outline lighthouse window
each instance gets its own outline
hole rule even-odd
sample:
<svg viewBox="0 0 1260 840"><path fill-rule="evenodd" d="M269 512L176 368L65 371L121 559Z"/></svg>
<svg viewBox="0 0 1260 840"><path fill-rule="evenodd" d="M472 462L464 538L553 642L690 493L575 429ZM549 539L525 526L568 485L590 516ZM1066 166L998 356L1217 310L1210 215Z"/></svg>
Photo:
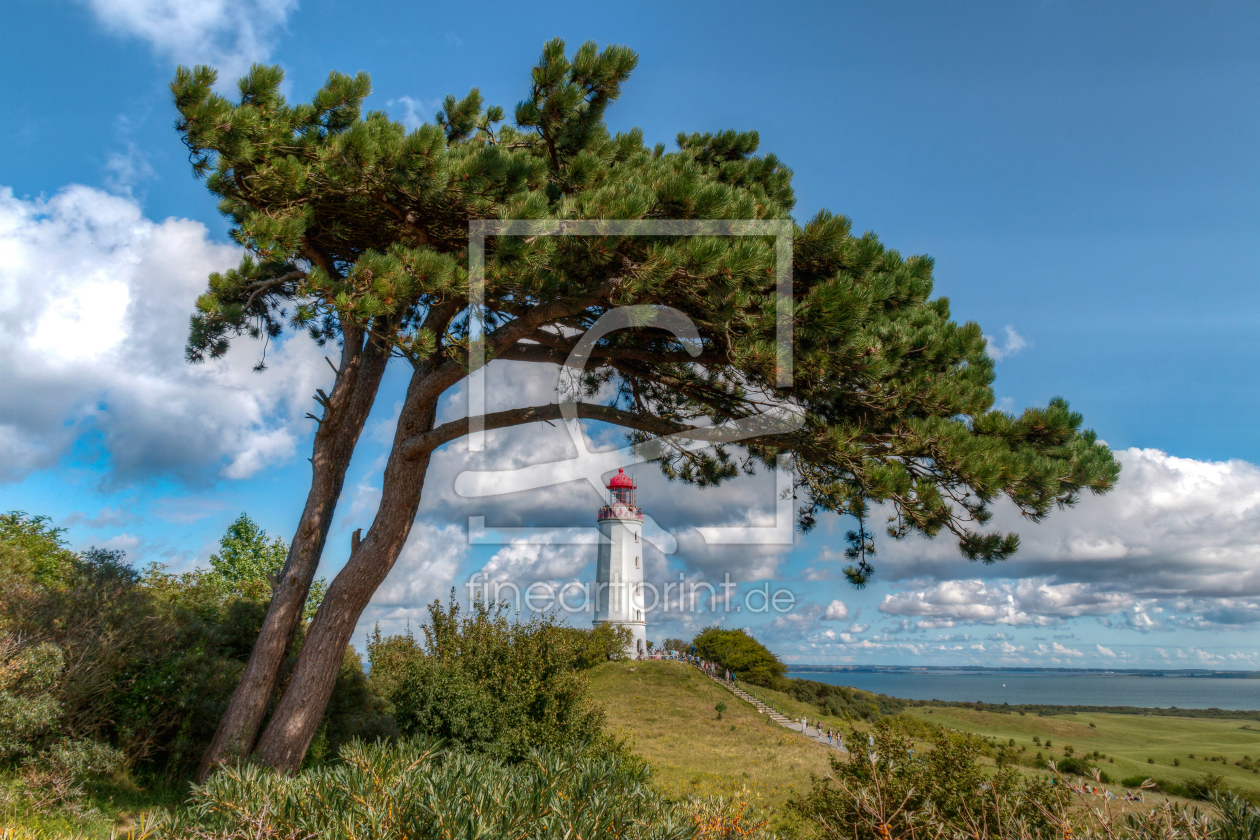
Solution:
<svg viewBox="0 0 1260 840"><path fill-rule="evenodd" d="M635 558L635 568L639 568L639 558L637 555Z"/></svg>
<svg viewBox="0 0 1260 840"><path fill-rule="evenodd" d="M634 542L638 544L639 539L639 535L636 531L634 534Z"/></svg>

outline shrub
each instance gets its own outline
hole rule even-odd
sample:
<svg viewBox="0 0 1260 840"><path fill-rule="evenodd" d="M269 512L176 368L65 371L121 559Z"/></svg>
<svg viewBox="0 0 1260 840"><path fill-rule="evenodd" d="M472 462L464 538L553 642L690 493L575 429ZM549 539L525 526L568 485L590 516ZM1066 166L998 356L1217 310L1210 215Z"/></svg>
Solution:
<svg viewBox="0 0 1260 840"><path fill-rule="evenodd" d="M690 798L684 805L694 825L696 840L743 840L762 836L769 822L748 799L747 790L742 797L730 797Z"/></svg>
<svg viewBox="0 0 1260 840"><path fill-rule="evenodd" d="M252 647L266 609L269 585L250 577L251 551L266 535L257 530L252 543L229 528L215 571L172 575L156 564L141 572L131 567L121 552L94 549L78 554L65 548L62 530L50 527L46 518L14 513L0 515L0 637L9 639L0 650L0 767L13 768L56 743L102 756L110 748L121 762L176 779L193 767L209 740ZM264 544L273 563L281 548L274 541ZM66 768L81 764L48 760L47 766ZM331 706L345 710L346 705L337 694ZM360 698L353 701L361 718L365 708ZM339 693L354 683L339 680ZM227 573L237 574L229 586Z"/></svg>
<svg viewBox="0 0 1260 840"><path fill-rule="evenodd" d="M533 838L537 837L682 838L694 836L694 824L685 809L662 798L649 786L649 772L644 765L615 754L577 749L534 751L523 761L510 765L487 756L441 749L433 739L415 738L391 744L352 742L344 747L339 761L289 777L252 765L222 769L193 793L189 810L168 817L155 835L167 838L358 838Z"/></svg>
<svg viewBox="0 0 1260 840"><path fill-rule="evenodd" d="M1260 812L1238 797L1208 794L1221 813L1217 818L1164 801L1133 805L1111 799L1100 806L1089 791L1057 774L1055 780L1026 779L1010 768L987 773L978 763L978 739L944 732L931 751L921 756L911 753L910 743L881 721L868 736L852 731L849 744L865 744L844 760L833 756L831 774L815 781L809 794L790 803L790 807L811 823L816 835L825 840L888 840L892 838L968 837L974 840L1004 840L1010 838L1110 837L1114 840L1149 840L1153 838L1260 838ZM1125 779L1126 786L1151 789L1156 786L1144 777Z"/></svg>
<svg viewBox="0 0 1260 840"><path fill-rule="evenodd" d="M65 663L64 654L60 647L48 642L23 646L14 635L0 636L0 762L12 763L38 752L57 727L62 716L61 705L54 693L60 683Z"/></svg>
<svg viewBox="0 0 1260 840"><path fill-rule="evenodd" d="M589 636L560 625L550 615L512 623L502 608L474 601L471 614L463 614L453 595L445 611L437 601L429 606L430 622L423 627L424 645L409 636L382 638L378 631L369 643L370 681L375 691L390 702L398 728L403 734L439 737L470 751L491 753L508 760L521 760L539 746L556 747L599 740L604 713L587 697L587 678L576 666L584 657L578 643Z"/></svg>
<svg viewBox="0 0 1260 840"><path fill-rule="evenodd" d="M1046 815L1061 811L1063 794L1041 779L1026 778L1011 767L988 773L980 764L981 749L979 739L941 730L932 749L921 755L912 752L913 742L882 720L868 734L852 730L846 742L855 748L846 758L831 756L831 774L814 782L810 793L791 802L791 807L807 819L822 838L861 838L865 840L904 836L974 836L993 837L1036 836L1048 825ZM924 831L929 825L937 831Z"/></svg>
<svg viewBox="0 0 1260 840"><path fill-rule="evenodd" d="M1182 794L1190 798L1208 801L1215 796L1227 796L1230 792L1223 776L1209 772L1198 778L1192 779L1184 783Z"/></svg>
<svg viewBox="0 0 1260 840"><path fill-rule="evenodd" d="M591 629L565 627L563 628L574 651L574 665L579 669L586 670L606 661L624 659L628 657L627 650L633 638L629 628L602 622Z"/></svg>
<svg viewBox="0 0 1260 840"><path fill-rule="evenodd" d="M702 630L693 640L697 655L735 673L737 677L750 683L767 687L776 687L786 672L786 666L772 652L741 629L725 630L713 625Z"/></svg>
<svg viewBox="0 0 1260 840"><path fill-rule="evenodd" d="M1065 758L1065 759L1056 763L1057 770L1061 773L1084 777L1091 777L1097 772L1101 782L1110 783L1110 778L1106 772L1099 770L1080 757Z"/></svg>
<svg viewBox="0 0 1260 840"><path fill-rule="evenodd" d="M776 686L801 702L816 703L822 713L851 720L873 720L882 715L896 715L910 705L907 701L841 686L803 679L781 679Z"/></svg>

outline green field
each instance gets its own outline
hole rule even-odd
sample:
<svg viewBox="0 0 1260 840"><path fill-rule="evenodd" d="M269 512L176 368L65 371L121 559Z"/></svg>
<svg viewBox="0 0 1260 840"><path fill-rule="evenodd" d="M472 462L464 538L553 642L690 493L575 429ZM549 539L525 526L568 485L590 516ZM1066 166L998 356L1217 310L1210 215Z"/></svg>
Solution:
<svg viewBox="0 0 1260 840"><path fill-rule="evenodd" d="M1012 739L1034 756L1039 750L1047 757L1063 758L1065 745L1073 747L1077 755L1097 751L1108 758L1091 760L1116 780L1139 775L1182 783L1210 772L1221 775L1230 786L1260 791L1260 773L1237 766L1236 761L1260 759L1260 723L1245 720L1092 713L1046 716L999 713L951 707L911 707L904 714L956 729L1006 741ZM1042 741L1043 747L1032 743L1035 735ZM1047 738L1053 743L1049 750L1043 746ZM1227 761L1209 761L1223 756Z"/></svg>

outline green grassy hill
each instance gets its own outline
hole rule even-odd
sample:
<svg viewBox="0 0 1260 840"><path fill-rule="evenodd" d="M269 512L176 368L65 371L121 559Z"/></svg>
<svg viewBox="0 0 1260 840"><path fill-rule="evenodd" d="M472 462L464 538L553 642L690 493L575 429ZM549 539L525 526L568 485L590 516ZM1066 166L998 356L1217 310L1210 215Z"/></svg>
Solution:
<svg viewBox="0 0 1260 840"><path fill-rule="evenodd" d="M658 788L670 796L736 794L746 787L755 803L777 807L795 793L808 790L810 773L822 775L829 768L827 749L771 721L690 666L674 661L609 662L596 668L591 677L591 692L606 707L609 732L630 741L633 749L652 765ZM718 722L714 706L721 701L729 708Z"/></svg>
<svg viewBox="0 0 1260 840"><path fill-rule="evenodd" d="M808 788L810 773L822 775L828 768L828 750L774 724L690 667L677 662L609 662L592 672L592 694L606 707L609 731L632 742L633 749L652 764L660 789L670 796L738 793L745 786L762 804L776 806ZM1182 785L1207 773L1219 774L1231 788L1260 791L1260 723L1248 720L1086 713L1044 716L950 707L908 707L903 714L954 729L1024 746L1026 755L1062 759L1065 745L1104 770L1115 781L1141 775ZM783 693L760 689L755 692L787 715L816 717L819 707L797 701ZM823 726L848 728L840 719L823 717ZM713 705L724 701L729 709L718 722ZM1093 759L1094 750L1105 758Z"/></svg>

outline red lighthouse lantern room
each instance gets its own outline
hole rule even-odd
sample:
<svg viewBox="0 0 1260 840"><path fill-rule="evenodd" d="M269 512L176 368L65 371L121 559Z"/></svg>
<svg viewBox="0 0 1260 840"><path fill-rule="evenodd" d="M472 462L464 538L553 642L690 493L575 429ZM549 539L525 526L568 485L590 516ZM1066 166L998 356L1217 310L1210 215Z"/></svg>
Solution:
<svg viewBox="0 0 1260 840"><path fill-rule="evenodd" d="M633 479L624 473L624 469L619 468L618 473L612 478L607 486L608 494L607 504L599 511L599 519L627 519L642 520L642 512L637 503L637 487Z"/></svg>

